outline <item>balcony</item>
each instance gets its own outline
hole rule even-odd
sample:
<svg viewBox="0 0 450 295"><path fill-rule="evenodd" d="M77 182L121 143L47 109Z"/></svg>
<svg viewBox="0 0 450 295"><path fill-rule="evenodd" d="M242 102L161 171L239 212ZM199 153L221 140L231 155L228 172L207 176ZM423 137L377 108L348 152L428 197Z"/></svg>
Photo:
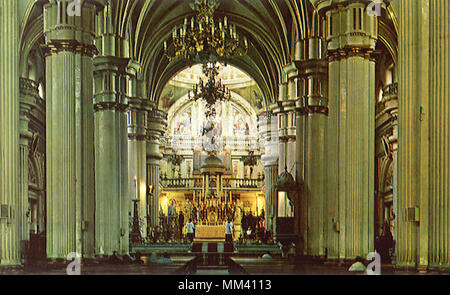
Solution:
<svg viewBox="0 0 450 295"><path fill-rule="evenodd" d="M236 136L227 137L225 136L220 138L218 143L224 150L231 151L250 151L258 149L258 140L256 137L246 136L242 137ZM167 143L173 150L180 151L184 151L201 150L205 142L210 142L206 138L199 136L196 137L187 135L180 136L171 136L167 138Z"/></svg>
<svg viewBox="0 0 450 295"><path fill-rule="evenodd" d="M193 190L203 190L203 177L185 178L168 178L165 176L161 176L160 183L164 190L168 191ZM223 190L226 191L232 190L233 191L261 191L264 185L264 179L262 178L253 179L245 178L223 178ZM209 191L216 191L216 181L212 179L209 184Z"/></svg>

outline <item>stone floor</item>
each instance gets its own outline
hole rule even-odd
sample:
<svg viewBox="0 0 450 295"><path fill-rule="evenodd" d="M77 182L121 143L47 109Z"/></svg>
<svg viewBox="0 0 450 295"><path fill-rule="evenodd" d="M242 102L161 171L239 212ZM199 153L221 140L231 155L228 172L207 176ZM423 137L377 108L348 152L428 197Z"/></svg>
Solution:
<svg viewBox="0 0 450 295"><path fill-rule="evenodd" d="M314 263L300 264L281 257L275 257L271 259L264 259L259 257L249 256L230 256L234 266L228 265L202 265L198 262L193 271L188 271L186 266L194 261L195 256L187 253L185 256L171 256L172 263L169 264L150 262L148 255L141 258L144 263L136 264L114 264L106 263L81 265L81 275L172 275L176 274L181 275L191 274L200 275L216 275L220 276L232 274L235 275L287 275L291 274L306 275L360 275L364 273L355 273L347 271L348 267L334 264ZM18 268L14 269L0 268L0 274L13 275L66 275L67 266L62 265L58 266L49 266L42 264L32 268ZM399 270L387 265L382 265L381 275L411 275L426 274L433 275L450 273L435 271L423 272Z"/></svg>
<svg viewBox="0 0 450 295"><path fill-rule="evenodd" d="M82 275L196 275L214 275L218 276L229 275L286 275L290 274L309 275L360 275L364 273L348 272L349 263L340 265L331 262L303 261L294 260L292 256L288 258L282 258L280 249L275 246L257 245L240 246L235 248L226 246L222 243L195 243L191 245L184 244L174 245L160 245L136 247L132 250L142 254L140 263L135 263L105 260L101 262L97 261L90 261L82 264L80 268ZM9 268L0 268L0 274L35 275L66 275L69 262L62 261L58 264L39 263L31 267ZM397 269L389 265L382 265L381 275L449 274L450 273L437 270L433 271L419 272L415 270L407 271L403 269ZM262 258L263 253L271 253L272 258Z"/></svg>

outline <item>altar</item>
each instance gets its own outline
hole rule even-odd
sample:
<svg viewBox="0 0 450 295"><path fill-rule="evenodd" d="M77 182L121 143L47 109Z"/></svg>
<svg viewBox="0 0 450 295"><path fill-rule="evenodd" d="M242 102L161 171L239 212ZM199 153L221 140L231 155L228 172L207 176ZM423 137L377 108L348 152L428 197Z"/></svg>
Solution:
<svg viewBox="0 0 450 295"><path fill-rule="evenodd" d="M225 225L198 225L196 226L195 235L195 240L224 240L225 238Z"/></svg>
<svg viewBox="0 0 450 295"><path fill-rule="evenodd" d="M195 234L195 241L224 241L225 239L225 224L221 225L196 225ZM238 226L234 228L234 241L235 239L236 241L239 236L240 232L240 226Z"/></svg>

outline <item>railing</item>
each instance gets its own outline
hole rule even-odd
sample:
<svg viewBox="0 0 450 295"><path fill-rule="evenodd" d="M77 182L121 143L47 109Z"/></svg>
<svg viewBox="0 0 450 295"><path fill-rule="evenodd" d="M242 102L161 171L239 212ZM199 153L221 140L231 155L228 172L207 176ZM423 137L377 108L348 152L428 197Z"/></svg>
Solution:
<svg viewBox="0 0 450 295"><path fill-rule="evenodd" d="M229 188L242 188L253 189L251 188L257 189L262 187L262 184L263 180L261 179L249 179L235 178L232 178L228 179L224 179L223 181L223 185L224 189Z"/></svg>
<svg viewBox="0 0 450 295"><path fill-rule="evenodd" d="M398 83L393 83L388 85L383 88L383 96L387 96L398 95Z"/></svg>
<svg viewBox="0 0 450 295"><path fill-rule="evenodd" d="M239 137L241 136L224 137L218 139L218 145L222 147L224 150L231 151L245 151L256 150L258 147L258 139L255 137L247 136ZM182 135L180 136L171 136L167 138L167 142L171 145L174 150L197 150L201 148L206 141L208 144L208 139L200 136L197 137Z"/></svg>
<svg viewBox="0 0 450 295"><path fill-rule="evenodd" d="M25 78L19 78L20 82L19 84L21 93L30 93L38 95L39 93L39 85L36 81Z"/></svg>
<svg viewBox="0 0 450 295"><path fill-rule="evenodd" d="M201 190L203 187L203 179L199 177L191 178L167 178L162 176L160 179L160 183L164 189L182 189ZM255 179L233 178L223 178L223 190L237 190L241 189L246 190L259 190L263 187L264 183L262 178ZM216 180L210 180L209 189L213 191L216 189Z"/></svg>
<svg viewBox="0 0 450 295"><path fill-rule="evenodd" d="M203 179L201 178L165 178L161 177L161 183L164 188L179 188L198 189L202 189L203 185Z"/></svg>

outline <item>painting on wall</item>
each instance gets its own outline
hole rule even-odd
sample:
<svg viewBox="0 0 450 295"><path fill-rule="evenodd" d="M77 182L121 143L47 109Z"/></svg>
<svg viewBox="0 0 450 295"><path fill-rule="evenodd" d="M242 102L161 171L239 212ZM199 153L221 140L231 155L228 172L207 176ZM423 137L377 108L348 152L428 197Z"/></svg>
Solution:
<svg viewBox="0 0 450 295"><path fill-rule="evenodd" d="M163 89L159 102L159 108L163 110L164 111L168 111L177 100L187 94L189 89L172 85L170 83Z"/></svg>
<svg viewBox="0 0 450 295"><path fill-rule="evenodd" d="M234 119L233 130L234 136L249 136L250 134L249 118L244 116L240 113L234 111Z"/></svg>
<svg viewBox="0 0 450 295"><path fill-rule="evenodd" d="M174 127L173 134L176 136L190 135L191 133L192 119L192 113L191 109L188 109L177 117L174 121Z"/></svg>

